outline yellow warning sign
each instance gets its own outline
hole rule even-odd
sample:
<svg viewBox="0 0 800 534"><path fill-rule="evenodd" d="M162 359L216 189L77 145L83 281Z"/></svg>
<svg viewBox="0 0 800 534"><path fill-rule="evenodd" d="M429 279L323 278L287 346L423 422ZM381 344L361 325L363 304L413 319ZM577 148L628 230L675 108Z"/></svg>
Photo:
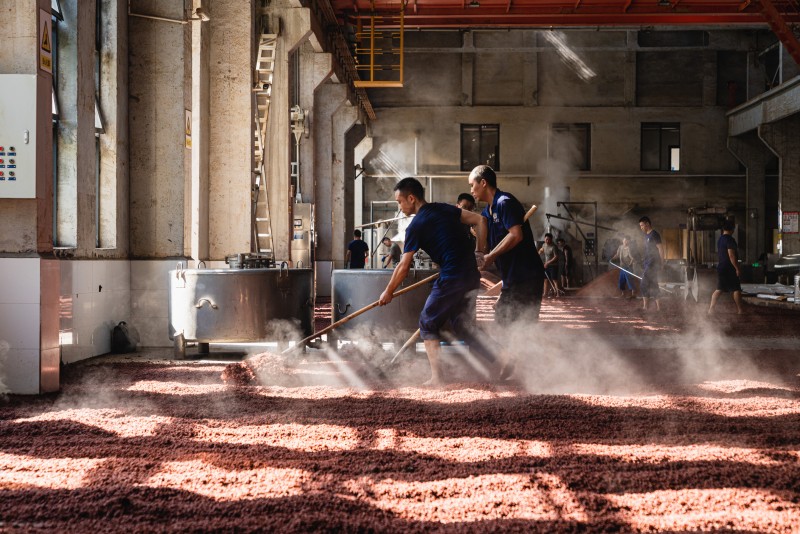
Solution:
<svg viewBox="0 0 800 534"><path fill-rule="evenodd" d="M39 34L40 49L39 52L39 68L42 70L52 74L53 63L52 62L52 17L50 13L40 9Z"/></svg>
<svg viewBox="0 0 800 534"><path fill-rule="evenodd" d="M185 148L190 149L192 148L191 131L191 126L192 122L191 115L191 110L185 110Z"/></svg>
<svg viewBox="0 0 800 534"><path fill-rule="evenodd" d="M52 52L50 41L49 31L46 25L43 29L43 34L41 44L41 50L48 52Z"/></svg>

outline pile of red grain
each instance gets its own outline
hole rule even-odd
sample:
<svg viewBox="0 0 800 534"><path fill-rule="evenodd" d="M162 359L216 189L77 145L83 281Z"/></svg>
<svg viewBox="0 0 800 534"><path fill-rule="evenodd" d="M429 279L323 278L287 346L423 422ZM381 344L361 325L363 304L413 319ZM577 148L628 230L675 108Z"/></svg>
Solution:
<svg viewBox="0 0 800 534"><path fill-rule="evenodd" d="M732 303L723 303L708 325L716 339L696 329L704 310L668 301L663 312L642 314L631 302L613 299L553 299L543 304L538 342L524 348L526 354L542 350L554 367L538 368L543 389L524 389L517 383L500 386L481 381L452 350L442 349L445 372L454 382L441 389L416 388L428 369L424 354L411 352L381 378L372 372L385 356L363 346L293 355L260 355L227 368L220 363L98 359L67 367L59 395L9 398L0 405L0 531L133 532L239 531L246 532L695 532L699 531L800 532L800 315L780 310L756 310L744 319L732 313ZM629 376L611 393L586 388L574 377L604 369L608 376L624 362ZM251 387L227 387L220 375L246 383ZM709 367L685 367L706 360Z"/></svg>

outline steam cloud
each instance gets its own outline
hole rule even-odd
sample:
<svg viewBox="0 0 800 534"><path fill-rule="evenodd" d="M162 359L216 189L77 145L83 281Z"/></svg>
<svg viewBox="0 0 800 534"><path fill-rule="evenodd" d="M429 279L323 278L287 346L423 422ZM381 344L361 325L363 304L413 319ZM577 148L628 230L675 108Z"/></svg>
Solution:
<svg viewBox="0 0 800 534"><path fill-rule="evenodd" d="M8 387L5 382L6 378L5 371L5 367L7 355L9 351L9 346L7 342L0 340L0 396L10 393L10 389Z"/></svg>

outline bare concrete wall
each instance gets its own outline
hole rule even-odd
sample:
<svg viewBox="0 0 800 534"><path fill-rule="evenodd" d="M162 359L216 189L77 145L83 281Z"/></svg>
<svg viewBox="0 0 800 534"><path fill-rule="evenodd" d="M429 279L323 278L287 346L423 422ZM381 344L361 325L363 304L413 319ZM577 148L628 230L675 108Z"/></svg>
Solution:
<svg viewBox="0 0 800 534"><path fill-rule="evenodd" d="M466 172L460 170L460 124L500 124L500 183L526 204L542 204L545 187L569 187L572 201L599 202L599 214L609 220L633 219L633 214L651 213L661 227L675 228L686 222L686 208L710 204L719 205L743 213L745 205L744 173L727 148L726 102L716 105L723 84L726 96L730 79L745 85L747 71L727 66L747 56L742 32L709 33L708 47L646 46L639 43L636 32L618 31L588 32L562 32L561 37L581 62L577 64L558 44L537 31L478 31L466 34L460 47L442 32L441 56L460 58L456 61L440 60L437 78L404 93L405 103L391 90L372 90L369 94L378 117L370 126L375 148L367 157L363 218L369 218L369 200L390 200L396 176L378 157L382 151L402 174L412 174L416 162L417 174L429 188L429 199L453 203L459 193L467 191ZM641 126L643 122L680 122L681 167L677 172L641 172ZM577 171L575 165L554 156L560 147L552 146L549 132L551 123L591 123L591 171ZM429 57L435 54L436 38L411 42L405 61L409 80L430 77ZM453 105L453 95L440 87L457 80L471 97ZM728 51L722 80L716 62L721 51ZM417 162L414 158L414 135L418 138ZM587 68L593 75L580 75L578 68Z"/></svg>

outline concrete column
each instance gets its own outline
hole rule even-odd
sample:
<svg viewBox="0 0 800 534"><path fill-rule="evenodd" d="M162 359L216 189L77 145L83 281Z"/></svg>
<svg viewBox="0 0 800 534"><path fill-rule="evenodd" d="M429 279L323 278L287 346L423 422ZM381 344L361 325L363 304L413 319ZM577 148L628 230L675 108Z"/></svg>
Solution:
<svg viewBox="0 0 800 534"><path fill-rule="evenodd" d="M209 58L209 92L208 179L209 188L208 229L209 258L220 261L228 254L251 251L252 231L253 138L254 122L252 96L254 57L254 14L251 3L238 0L215 0L209 10Z"/></svg>
<svg viewBox="0 0 800 534"><path fill-rule="evenodd" d="M636 89L637 79L636 50L638 47L638 32L629 30L626 34L627 47L632 50L625 53L624 78L624 102L625 106L636 106Z"/></svg>
<svg viewBox="0 0 800 534"><path fill-rule="evenodd" d="M65 19L70 21L59 34L59 77L58 82L61 118L59 122L58 135L57 234L57 246L74 248L77 256L85 256L95 249L96 151L94 120L95 92L94 71L95 27L96 15L94 2L62 4Z"/></svg>
<svg viewBox="0 0 800 534"><path fill-rule="evenodd" d="M728 138L728 148L733 154L746 168L746 220L743 224L746 232L745 251L744 261L749 264L755 262L762 252L769 252L770 242L765 234L765 183L766 147L753 131L741 136Z"/></svg>
<svg viewBox="0 0 800 534"><path fill-rule="evenodd" d="M300 67L300 107L307 111L307 131L301 140L300 151L300 175L301 189L304 202L315 202L314 194L316 177L314 163L314 137L310 134L315 122L314 109L314 91L333 75L333 59L331 54L315 52L311 44L307 43L301 48Z"/></svg>
<svg viewBox="0 0 800 534"><path fill-rule="evenodd" d="M99 255L125 258L128 254L129 244L129 217L128 200L129 196L128 125L128 79L127 0L103 0L102 7L103 12L101 34L103 38L101 61L100 105L103 116L105 133L100 136L100 189L98 193L100 206L100 248Z"/></svg>
<svg viewBox="0 0 800 534"><path fill-rule="evenodd" d="M331 173L332 235L333 258L335 264L343 264L345 257L345 248L348 241L348 223L352 235L352 209L348 214L347 205L348 191L352 198L353 188L354 166L352 156L352 151L356 143L347 144L347 133L358 119L358 107L352 105L349 101L345 100L333 115L332 120L331 160L332 164Z"/></svg>
<svg viewBox="0 0 800 534"><path fill-rule="evenodd" d="M185 74L191 45L189 25L130 16L128 20L129 56L129 75L130 195L129 199L130 219L130 253L137 258L150 258L184 256L187 251L187 208L188 156L185 147L185 111L191 107L188 97L192 79ZM182 1L140 3L131 7L140 14L183 20L189 14Z"/></svg>
<svg viewBox="0 0 800 534"><path fill-rule="evenodd" d="M274 255L277 260L286 260L290 258L290 244L292 235L291 216L293 199L290 194L291 131L290 127L289 72L289 54L312 34L310 11L306 8L275 7L271 12L272 17L280 26L280 34L277 40L270 108L267 129L266 164L266 180L273 237ZM276 26L272 31L278 31Z"/></svg>
<svg viewBox="0 0 800 534"><path fill-rule="evenodd" d="M474 71L475 55L473 41L473 35L471 30L463 33L463 46L464 52L462 55L462 93L461 106L473 106Z"/></svg>
<svg viewBox="0 0 800 534"><path fill-rule="evenodd" d="M334 115L340 107L344 106L347 96L347 87L343 84L325 83L315 93L315 120L313 129L316 185L314 194L315 200L317 238L316 261L332 262L336 259L343 259L344 251L336 253L335 249L333 228L336 215L333 203L335 185L342 188L341 177L337 185L333 179L335 155L334 134ZM342 206L338 215L343 218ZM341 268L341 263L334 267Z"/></svg>
<svg viewBox="0 0 800 534"><path fill-rule="evenodd" d="M758 135L779 158L779 212L800 212L800 134L800 116L794 115L789 118L773 123L762 124L758 130ZM800 234L784 234L782 238L782 254L787 255L800 253ZM778 227L782 226L781 220Z"/></svg>
<svg viewBox="0 0 800 534"><path fill-rule="evenodd" d="M189 216L190 254L195 261L209 259L209 109L210 105L209 90L209 53L210 28L208 23L196 19L192 22L191 81L191 108L192 112L191 123L191 175ZM193 9L201 7L203 0L193 0Z"/></svg>

